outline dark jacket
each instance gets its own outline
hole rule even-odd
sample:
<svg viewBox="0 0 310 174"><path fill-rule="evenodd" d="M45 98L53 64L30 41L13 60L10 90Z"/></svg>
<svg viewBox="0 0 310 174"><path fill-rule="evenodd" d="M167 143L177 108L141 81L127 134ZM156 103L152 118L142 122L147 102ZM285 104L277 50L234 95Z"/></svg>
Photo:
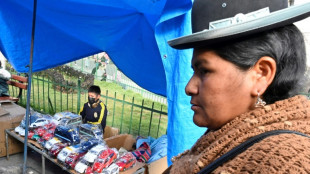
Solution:
<svg viewBox="0 0 310 174"><path fill-rule="evenodd" d="M107 111L106 105L101 102L103 101L100 101L97 107L93 108L92 108L88 102L84 104L84 105L81 109L79 114L82 116L83 123L100 124L101 124L103 132L106 125Z"/></svg>

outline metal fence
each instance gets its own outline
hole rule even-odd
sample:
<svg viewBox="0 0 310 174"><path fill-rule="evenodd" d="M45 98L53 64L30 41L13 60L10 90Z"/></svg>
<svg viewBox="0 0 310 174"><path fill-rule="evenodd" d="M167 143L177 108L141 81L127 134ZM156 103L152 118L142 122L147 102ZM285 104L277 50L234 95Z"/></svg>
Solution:
<svg viewBox="0 0 310 174"><path fill-rule="evenodd" d="M138 100L133 97L129 98L124 95L117 94L116 92L112 93L107 90L101 95L101 99L106 105L108 110L107 125L119 128L120 133L128 133L134 135L158 137L166 133L167 127L167 106L160 103L147 100ZM81 82L79 79L76 87L55 83L46 78L38 76L33 76L32 81L30 105L33 109L43 113L48 113L52 115L57 112L68 111L75 113L78 113L83 104L87 101L87 91L81 88ZM19 90L15 87L10 86L9 91L11 96L16 96ZM24 91L19 103L21 105L26 105L26 91Z"/></svg>

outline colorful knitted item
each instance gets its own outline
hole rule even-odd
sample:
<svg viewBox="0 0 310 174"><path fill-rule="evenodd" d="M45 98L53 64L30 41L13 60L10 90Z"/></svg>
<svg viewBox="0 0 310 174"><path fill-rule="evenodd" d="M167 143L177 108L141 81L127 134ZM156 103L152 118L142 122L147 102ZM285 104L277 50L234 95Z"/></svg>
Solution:
<svg viewBox="0 0 310 174"><path fill-rule="evenodd" d="M139 162L143 162L145 163L150 159L151 155L151 150L149 145L147 144L149 143L144 142L139 146L140 147L131 153L136 157L136 158Z"/></svg>

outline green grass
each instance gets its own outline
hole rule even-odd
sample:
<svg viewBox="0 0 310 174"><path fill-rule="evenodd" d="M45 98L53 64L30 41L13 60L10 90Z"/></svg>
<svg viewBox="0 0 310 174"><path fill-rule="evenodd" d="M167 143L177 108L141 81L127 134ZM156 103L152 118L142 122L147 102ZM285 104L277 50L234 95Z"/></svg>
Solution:
<svg viewBox="0 0 310 174"><path fill-rule="evenodd" d="M155 112L151 113L152 112L144 109L143 108L141 113L141 107L132 106L131 102L132 103L142 106L142 101L144 107L151 108L153 105L154 110L166 112L167 114L167 106L157 102L154 102L148 99L143 98L141 95L130 90L125 90L120 86L114 83L110 83L101 81L95 81L95 85L99 85L102 91L102 95L111 97L112 98L116 98L121 101L117 101L113 99L107 99L103 96L102 100L107 106L109 113L107 120L107 124L116 127L120 128L121 133L129 133L135 135L141 135L145 136L149 135L153 137L157 137L157 131L159 136L165 134L166 134L167 122L167 115L160 114ZM152 114L152 120L150 119Z"/></svg>
<svg viewBox="0 0 310 174"><path fill-rule="evenodd" d="M135 135L158 137L166 133L167 125L167 106L157 102L154 102L148 99L143 98L141 95L130 90L126 90L114 83L95 80L95 85L100 86L102 95L101 99L107 106L108 111L107 124L108 125L119 128L121 133L128 133ZM48 83L48 79L34 75L33 77L30 101L31 107L36 110L44 113L48 113L52 115L56 112L68 111L78 113L78 109L87 101L87 91L82 90L80 94L80 99L79 101L77 86L74 90L63 85L61 89L59 85L56 86L51 83ZM23 98L20 104L24 106L26 105L26 90L23 93ZM10 94L16 96L18 91L14 88L10 88ZM160 115L159 111L165 112ZM151 109L152 111L145 109L147 108ZM48 98L51 102L49 103Z"/></svg>

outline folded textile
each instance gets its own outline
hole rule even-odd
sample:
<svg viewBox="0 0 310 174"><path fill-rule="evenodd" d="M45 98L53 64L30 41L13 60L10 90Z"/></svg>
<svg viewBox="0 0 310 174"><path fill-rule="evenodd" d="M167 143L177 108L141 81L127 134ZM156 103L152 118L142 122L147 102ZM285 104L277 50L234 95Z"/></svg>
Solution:
<svg viewBox="0 0 310 174"><path fill-rule="evenodd" d="M139 147L139 148L132 152L132 153L140 163L141 162L147 163L151 156L151 150L149 144L147 142L143 142Z"/></svg>
<svg viewBox="0 0 310 174"><path fill-rule="evenodd" d="M145 139L141 139L141 138L137 140L137 145L136 143L137 148L140 147L142 143L146 142L150 145L151 153L152 154L150 158L147 162L148 163L150 163L159 159L163 157L167 156L167 135L163 135L157 139L154 138L149 136L149 137Z"/></svg>

